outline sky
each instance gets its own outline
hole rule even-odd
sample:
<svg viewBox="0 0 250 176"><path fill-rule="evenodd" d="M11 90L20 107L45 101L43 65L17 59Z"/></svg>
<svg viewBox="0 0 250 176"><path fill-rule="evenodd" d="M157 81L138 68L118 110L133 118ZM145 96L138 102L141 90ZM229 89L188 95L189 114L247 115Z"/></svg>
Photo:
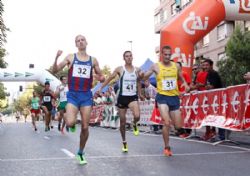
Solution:
<svg viewBox="0 0 250 176"><path fill-rule="evenodd" d="M4 59L9 64L8 68L12 69L19 68L28 69L29 64L35 64L35 68L44 69L49 68L53 63L56 53L58 49L63 50L63 54L59 60L60 62L67 54L77 52L74 41L76 35L81 34L85 36L88 42L87 51L88 54L96 57L101 67L105 65L109 66L112 71L115 67L125 64L122 57L123 51L132 49L134 60L133 62L135 66L141 66L148 57L155 62L157 59L155 52L155 48L159 43L159 34L154 34L154 11L159 4L159 0L21 0L2 0L4 7L3 17L5 24L11 31L7 33L7 42L4 46L9 54ZM8 88L21 83L4 83Z"/></svg>

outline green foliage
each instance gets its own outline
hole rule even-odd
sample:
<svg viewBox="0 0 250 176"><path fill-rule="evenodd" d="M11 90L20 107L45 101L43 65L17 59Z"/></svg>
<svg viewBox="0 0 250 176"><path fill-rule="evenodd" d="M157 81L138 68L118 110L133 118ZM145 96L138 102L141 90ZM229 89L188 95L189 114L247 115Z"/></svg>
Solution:
<svg viewBox="0 0 250 176"><path fill-rule="evenodd" d="M108 66L106 65L102 68L104 69L101 69L102 74L107 78L111 73L111 68ZM93 88L98 82L97 80L94 80L93 84Z"/></svg>
<svg viewBox="0 0 250 176"><path fill-rule="evenodd" d="M5 99L6 95L5 91L4 90L4 86L1 82L0 84L0 99Z"/></svg>
<svg viewBox="0 0 250 176"><path fill-rule="evenodd" d="M2 2L0 0L0 47L2 47L3 43L7 42L6 41L6 38L7 34L6 36L6 31L10 31L9 30L5 25L2 17L2 14L4 11L3 5L4 6Z"/></svg>
<svg viewBox="0 0 250 176"><path fill-rule="evenodd" d="M6 50L2 48L0 48L0 68L6 68L8 64L4 61L4 58L6 54Z"/></svg>
<svg viewBox="0 0 250 176"><path fill-rule="evenodd" d="M242 32L239 27L236 27L236 29L231 37L228 42L226 47L226 51L227 59L221 60L217 62L217 65L219 69L219 72L223 81L224 85L227 86L236 85L245 83L245 79L244 81L243 76L247 71L250 71L250 33L249 31L245 32Z"/></svg>
<svg viewBox="0 0 250 176"><path fill-rule="evenodd" d="M14 102L14 109L15 113L17 111L21 112L25 110L26 108L30 106L30 98L26 96L22 96Z"/></svg>
<svg viewBox="0 0 250 176"><path fill-rule="evenodd" d="M3 20L2 16L3 10L4 12L3 6L4 6L1 0L0 3L0 68L5 68L7 67L7 63L4 60L4 58L6 54L6 51L3 47L2 49L3 43L7 42L6 41L6 31L9 31L8 27L7 29L6 27ZM0 100L4 100L6 96L6 92L4 91L4 87L2 83L0 85Z"/></svg>

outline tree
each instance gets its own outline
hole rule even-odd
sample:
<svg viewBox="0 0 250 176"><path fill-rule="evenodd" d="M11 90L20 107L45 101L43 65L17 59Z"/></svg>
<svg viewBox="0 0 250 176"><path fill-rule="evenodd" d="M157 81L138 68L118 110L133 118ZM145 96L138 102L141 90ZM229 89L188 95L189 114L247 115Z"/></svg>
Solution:
<svg viewBox="0 0 250 176"><path fill-rule="evenodd" d="M241 84L245 83L245 79L244 81L243 76L247 71L250 71L250 32L248 31L245 32L241 30L239 26L237 26L233 34L229 40L226 46L226 52L227 58L224 59L217 62L217 65L219 69L219 72L223 81L225 86L229 86Z"/></svg>
<svg viewBox="0 0 250 176"><path fill-rule="evenodd" d="M106 65L102 68L104 69L101 69L102 74L107 78L111 73L111 68L108 66ZM94 87L96 85L98 81L96 80L94 80L93 85Z"/></svg>
<svg viewBox="0 0 250 176"><path fill-rule="evenodd" d="M6 51L3 47L3 43L7 42L6 41L6 31L9 31L8 27L7 29L6 27L3 20L2 16L3 10L4 12L3 8L3 4L0 0L0 68L5 68L7 67L7 63L4 60L5 54L6 56ZM0 83L0 100L4 100L6 98L6 94L4 87L2 83Z"/></svg>
<svg viewBox="0 0 250 176"><path fill-rule="evenodd" d="M5 25L2 17L2 14L4 11L3 5L4 6L2 2L0 0L0 31L1 29L0 36L0 46L1 48L4 42L5 44L6 40L6 36L7 38L6 31L10 31L9 30Z"/></svg>

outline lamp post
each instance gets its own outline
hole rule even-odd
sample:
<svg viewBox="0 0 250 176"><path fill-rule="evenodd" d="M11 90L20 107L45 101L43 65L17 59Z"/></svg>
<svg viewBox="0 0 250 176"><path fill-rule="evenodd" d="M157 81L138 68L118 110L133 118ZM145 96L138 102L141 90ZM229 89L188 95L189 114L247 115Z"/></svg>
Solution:
<svg viewBox="0 0 250 176"><path fill-rule="evenodd" d="M129 44L130 42L130 49L132 53L132 45L133 41L128 41Z"/></svg>

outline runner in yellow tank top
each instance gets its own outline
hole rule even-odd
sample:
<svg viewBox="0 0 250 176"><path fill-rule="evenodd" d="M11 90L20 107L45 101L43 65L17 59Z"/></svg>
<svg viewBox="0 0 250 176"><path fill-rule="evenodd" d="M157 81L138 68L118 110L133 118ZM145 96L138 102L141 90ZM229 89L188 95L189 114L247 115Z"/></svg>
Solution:
<svg viewBox="0 0 250 176"><path fill-rule="evenodd" d="M188 92L189 88L184 78L183 78L180 66L170 60L171 58L171 46L164 46L161 51L162 57L162 61L159 63L155 63L144 75L144 80L148 79L154 72L156 74L157 88L158 93L156 97L156 101L163 121L163 131L162 131L165 147L164 151L164 155L168 156L172 155L169 144L169 136L170 124L173 123L176 129L180 129L183 125L183 119L181 118L180 109L179 111L180 106L179 93L177 84L177 80L181 80L185 86L185 90Z"/></svg>
<svg viewBox="0 0 250 176"><path fill-rule="evenodd" d="M156 79L157 81L157 92L162 95L171 96L178 96L179 94L178 85L177 87L178 73L178 69L175 62L170 62L170 66L166 66L159 62L158 64L159 72L157 75Z"/></svg>

